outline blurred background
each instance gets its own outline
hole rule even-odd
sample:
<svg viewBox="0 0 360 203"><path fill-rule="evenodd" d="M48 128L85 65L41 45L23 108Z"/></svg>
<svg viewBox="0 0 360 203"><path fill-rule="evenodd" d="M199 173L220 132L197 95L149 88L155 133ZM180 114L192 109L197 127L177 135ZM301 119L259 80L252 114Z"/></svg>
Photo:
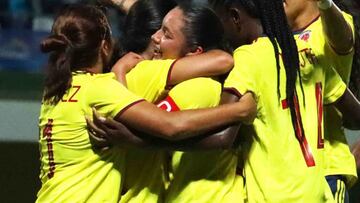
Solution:
<svg viewBox="0 0 360 203"><path fill-rule="evenodd" d="M0 161L2 162L0 168L0 202L34 202L40 185L38 176L39 172L38 130L37 126L42 92L43 68L46 61L47 55L39 53L39 42L50 32L54 15L61 6L65 4L79 2L79 0L0 0L0 119ZM109 9L108 14L115 37L121 35L121 23L123 19L123 15L114 10ZM359 184L351 190L351 202L355 203L360 202L360 188ZM360 136L360 131L347 131L349 144L355 142ZM81 2L95 2L91 0Z"/></svg>

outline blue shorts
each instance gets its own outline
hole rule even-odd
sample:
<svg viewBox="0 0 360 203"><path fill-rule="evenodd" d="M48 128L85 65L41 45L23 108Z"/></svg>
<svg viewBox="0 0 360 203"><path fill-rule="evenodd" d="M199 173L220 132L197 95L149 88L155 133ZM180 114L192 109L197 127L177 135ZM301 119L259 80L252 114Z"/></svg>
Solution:
<svg viewBox="0 0 360 203"><path fill-rule="evenodd" d="M337 203L349 203L349 195L345 184L344 177L340 175L330 175L325 177L332 192L334 199Z"/></svg>

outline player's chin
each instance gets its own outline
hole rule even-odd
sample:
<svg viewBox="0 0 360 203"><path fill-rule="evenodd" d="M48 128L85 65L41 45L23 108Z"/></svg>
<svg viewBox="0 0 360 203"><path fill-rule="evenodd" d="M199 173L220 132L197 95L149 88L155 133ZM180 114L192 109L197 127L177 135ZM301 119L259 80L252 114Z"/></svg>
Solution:
<svg viewBox="0 0 360 203"><path fill-rule="evenodd" d="M153 58L154 59L162 59L162 55L159 53L154 53Z"/></svg>

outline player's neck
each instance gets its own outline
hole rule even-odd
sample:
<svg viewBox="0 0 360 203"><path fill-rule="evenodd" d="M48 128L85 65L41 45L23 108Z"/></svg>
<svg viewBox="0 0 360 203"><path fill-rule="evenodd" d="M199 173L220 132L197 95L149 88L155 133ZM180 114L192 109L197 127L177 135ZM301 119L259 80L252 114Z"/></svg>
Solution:
<svg viewBox="0 0 360 203"><path fill-rule="evenodd" d="M250 37L251 43L258 38L264 35L264 29L263 29L261 21L257 19L254 24L256 25L254 27L253 25L253 30L254 31L250 32L254 34Z"/></svg>
<svg viewBox="0 0 360 203"><path fill-rule="evenodd" d="M103 71L103 65L101 61L102 60L98 60L98 61L94 66L83 68L83 72L84 71L92 73L96 73L96 74L104 72Z"/></svg>
<svg viewBox="0 0 360 203"><path fill-rule="evenodd" d="M293 31L296 31L304 29L312 23L314 19L316 19L320 14L320 13L316 5L312 4L309 4L301 13L289 20L290 25Z"/></svg>

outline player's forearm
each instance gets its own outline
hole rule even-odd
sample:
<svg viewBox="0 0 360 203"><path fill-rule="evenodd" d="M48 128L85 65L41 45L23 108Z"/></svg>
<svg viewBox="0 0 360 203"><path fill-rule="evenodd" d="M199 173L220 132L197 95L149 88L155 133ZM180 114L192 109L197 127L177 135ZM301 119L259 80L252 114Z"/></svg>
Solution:
<svg viewBox="0 0 360 203"><path fill-rule="evenodd" d="M208 150L226 149L230 149L234 147L235 142L240 126L240 124L236 124L227 128L206 136L200 136L177 142L169 144L167 148L172 150L185 151Z"/></svg>
<svg viewBox="0 0 360 203"><path fill-rule="evenodd" d="M319 7L324 33L329 44L337 53L342 54L346 54L353 49L354 44L354 40L353 33L351 27L347 22L341 12L339 8L333 3L331 7L326 9L320 9Z"/></svg>
<svg viewBox="0 0 360 203"><path fill-rule="evenodd" d="M144 136L139 137L134 134L128 137L132 137L134 138L128 139L128 143L134 146L152 149L161 149L182 151L186 151L209 150L230 149L234 147L236 138L238 134L238 131L241 125L237 124L226 128L227 129L222 129L209 135L204 135L191 138L183 140L175 141L175 142L162 139L150 138L150 136L142 135Z"/></svg>
<svg viewBox="0 0 360 203"><path fill-rule="evenodd" d="M179 131L171 138L174 140L180 140L185 139L196 136L196 135L208 133L210 131L215 130L221 127L228 125L232 125L239 122L248 123L252 123L256 114L256 105L249 101L240 99L239 101L234 103L221 105L219 107L197 113L198 114L182 114L183 118L178 118L182 120ZM192 111L188 111L189 113Z"/></svg>
<svg viewBox="0 0 360 203"><path fill-rule="evenodd" d="M171 72L171 76L169 80L169 84L174 85L189 79L199 77L205 77L221 75L228 72L232 69L233 65L233 60L232 56L224 51L220 50L211 50L201 54L184 57L180 59L175 63L173 68Z"/></svg>
<svg viewBox="0 0 360 203"><path fill-rule="evenodd" d="M198 142L194 142L194 146L188 145L181 146L185 148L191 147L196 148L228 148L232 146L237 135L237 133L240 127L240 124L236 124L226 128L222 130L217 131L217 132L202 138L203 139L198 139ZM256 116L257 112L256 102L252 93L247 93L243 95L239 99L236 95L226 92L222 92L220 104L224 105L229 104L237 105L240 109L241 115L236 121L246 123L252 123ZM217 119L221 119L220 116L223 116L219 114ZM223 115L226 116L226 114ZM228 114L229 115L232 113Z"/></svg>
<svg viewBox="0 0 360 203"><path fill-rule="evenodd" d="M351 92L348 88L341 98L335 104L337 108L341 111L343 118L343 124L346 128L354 130L359 130L360 128L360 103Z"/></svg>

